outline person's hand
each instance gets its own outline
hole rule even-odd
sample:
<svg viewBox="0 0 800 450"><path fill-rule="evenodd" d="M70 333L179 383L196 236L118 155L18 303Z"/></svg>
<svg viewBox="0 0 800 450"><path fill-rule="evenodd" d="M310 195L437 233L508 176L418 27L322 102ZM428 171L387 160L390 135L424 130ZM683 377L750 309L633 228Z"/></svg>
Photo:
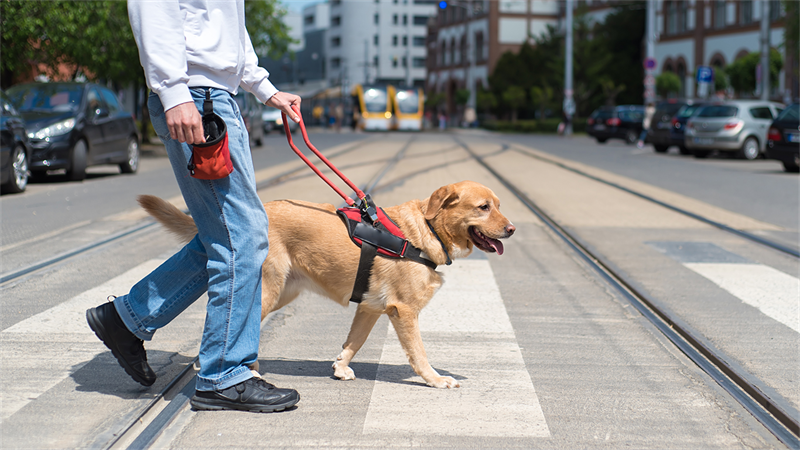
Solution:
<svg viewBox="0 0 800 450"><path fill-rule="evenodd" d="M170 109L165 112L166 120L171 138L180 142L184 142L191 145L205 143L206 141L203 133L202 118L197 108L193 102L186 102L178 105Z"/></svg>
<svg viewBox="0 0 800 450"><path fill-rule="evenodd" d="M292 106L296 106L299 110L301 102L301 98L294 94L283 92L276 92L266 103L266 105L273 107L282 111L292 120L298 124L300 117L292 110Z"/></svg>

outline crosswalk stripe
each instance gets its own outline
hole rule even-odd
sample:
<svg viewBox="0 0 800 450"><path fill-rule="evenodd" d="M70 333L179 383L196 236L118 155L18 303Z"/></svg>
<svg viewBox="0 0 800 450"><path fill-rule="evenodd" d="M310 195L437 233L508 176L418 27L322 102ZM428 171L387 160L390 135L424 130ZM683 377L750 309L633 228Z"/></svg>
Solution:
<svg viewBox="0 0 800 450"><path fill-rule="evenodd" d="M30 317L0 332L0 358L3 362L0 372L0 378L3 388L0 392L0 423L48 390L65 379L99 354L108 350L95 336L86 323L85 311L102 303L109 294L128 292L131 286L161 264L164 260L149 260L118 276L45 311Z"/></svg>
<svg viewBox="0 0 800 450"><path fill-rule="evenodd" d="M462 260L440 270L445 274L445 284L420 315L420 327L427 353L433 366L440 374L453 376L460 381L462 388L441 390L424 387L424 381L413 372L391 326L384 345L377 376L363 429L364 434L408 432L419 434L459 436L549 437L550 433L488 260Z"/></svg>
<svg viewBox="0 0 800 450"><path fill-rule="evenodd" d="M762 313L800 333L800 279L789 275L768 266L760 264L722 263L683 263L686 267L705 277L747 304L759 309Z"/></svg>

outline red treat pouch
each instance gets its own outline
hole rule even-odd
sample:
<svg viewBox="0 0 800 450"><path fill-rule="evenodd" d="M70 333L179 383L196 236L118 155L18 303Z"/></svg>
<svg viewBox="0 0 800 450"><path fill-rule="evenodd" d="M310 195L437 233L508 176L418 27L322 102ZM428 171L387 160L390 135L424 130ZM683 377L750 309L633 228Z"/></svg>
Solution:
<svg viewBox="0 0 800 450"><path fill-rule="evenodd" d="M202 144L195 144L192 148L192 155L188 167L191 176L198 179L211 180L225 178L234 170L230 155L226 125L222 118L213 113L213 106L210 96L210 90L207 90L203 110L202 122L206 142Z"/></svg>

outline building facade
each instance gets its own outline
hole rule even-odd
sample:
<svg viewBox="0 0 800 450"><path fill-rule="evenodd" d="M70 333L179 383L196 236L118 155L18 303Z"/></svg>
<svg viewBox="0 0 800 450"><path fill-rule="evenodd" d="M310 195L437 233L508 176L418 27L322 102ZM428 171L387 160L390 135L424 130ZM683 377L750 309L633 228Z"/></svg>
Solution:
<svg viewBox="0 0 800 450"><path fill-rule="evenodd" d="M770 99L787 101L799 97L796 70L798 63L797 50L789 51L784 44L784 12L780 1L770 0L691 0L687 1L657 0L657 24L658 40L654 50L658 66L657 72L670 71L676 73L682 80L682 90L679 94L684 97L694 97L696 93L695 73L699 66L723 67L752 52L760 52L760 25L762 13L762 3L766 1L769 6L770 36L770 46L781 53L784 63L777 85L771 86Z"/></svg>
<svg viewBox="0 0 800 450"><path fill-rule="evenodd" d="M365 1L331 0L329 4L330 12L329 26L325 42L325 54L327 79L330 86L352 86L356 84L389 83L404 86L424 86L426 70L426 36L429 17L436 15L436 0L383 0Z"/></svg>

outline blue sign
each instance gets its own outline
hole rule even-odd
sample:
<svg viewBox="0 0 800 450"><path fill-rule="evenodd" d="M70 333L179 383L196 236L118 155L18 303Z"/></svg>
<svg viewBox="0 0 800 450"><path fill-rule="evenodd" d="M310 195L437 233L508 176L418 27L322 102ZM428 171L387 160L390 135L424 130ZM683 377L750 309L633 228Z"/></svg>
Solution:
<svg viewBox="0 0 800 450"><path fill-rule="evenodd" d="M698 83L712 83L713 79L713 71L711 67L707 66L699 66L697 69L696 79Z"/></svg>
<svg viewBox="0 0 800 450"><path fill-rule="evenodd" d="M440 9L446 9L448 5L447 3L448 2L443 0L439 2L438 5Z"/></svg>
<svg viewBox="0 0 800 450"><path fill-rule="evenodd" d="M644 65L646 69L650 70L654 70L656 68L657 62L654 58L646 58L645 61Z"/></svg>

